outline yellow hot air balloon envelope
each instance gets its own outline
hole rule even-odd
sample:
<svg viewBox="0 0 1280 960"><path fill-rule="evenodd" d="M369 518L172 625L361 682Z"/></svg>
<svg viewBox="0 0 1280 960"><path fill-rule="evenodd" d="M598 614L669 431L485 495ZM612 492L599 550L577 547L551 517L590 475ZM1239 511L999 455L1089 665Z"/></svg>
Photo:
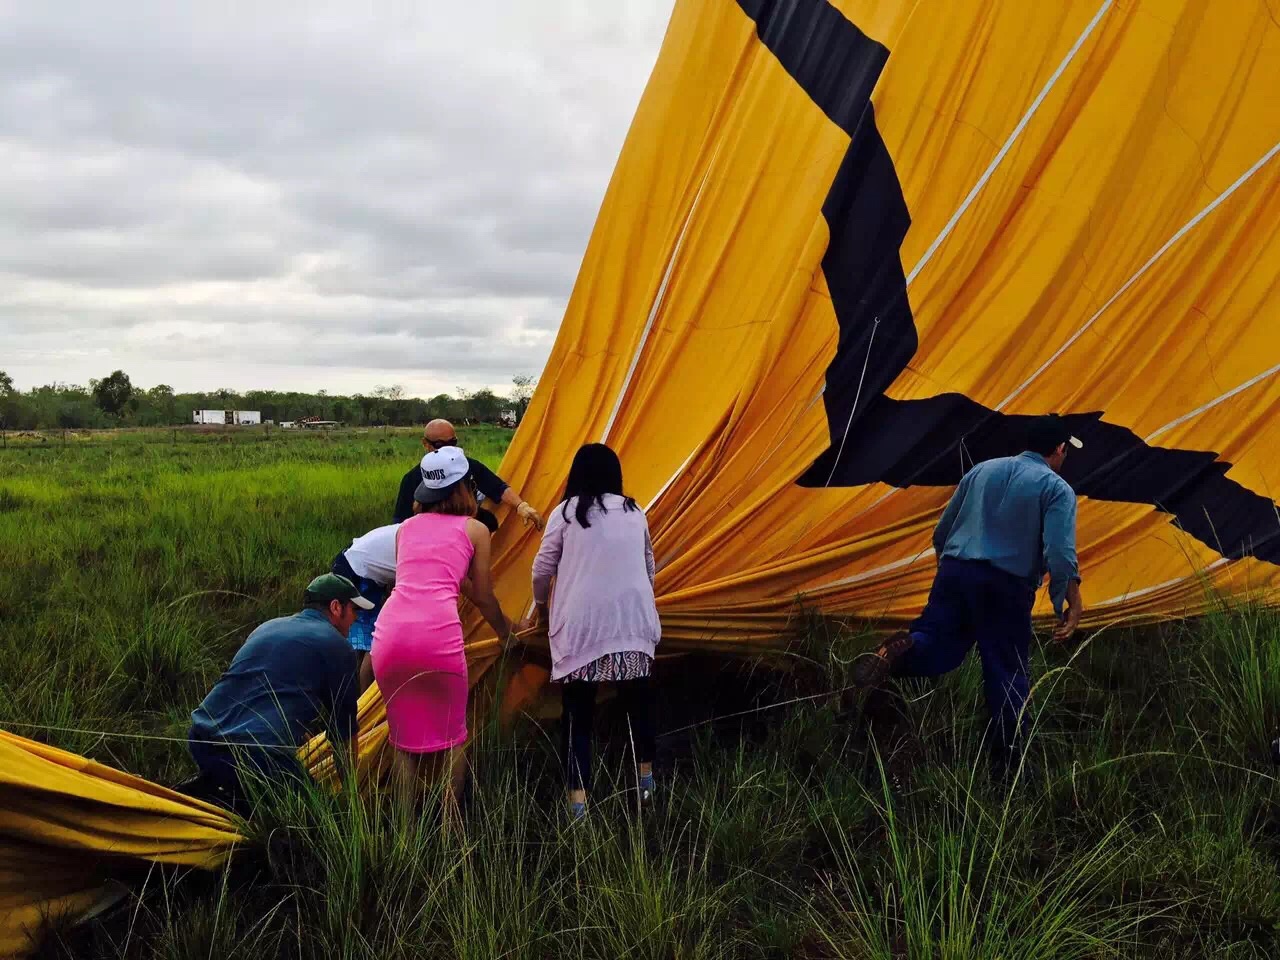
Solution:
<svg viewBox="0 0 1280 960"><path fill-rule="evenodd" d="M1069 458L1066 475L1079 494L1081 571L1092 617L1178 615L1204 608L1206 587L1262 594L1276 586L1280 549L1277 513L1280 379L1280 127L1280 26L1266 4L1191 2L742 2L678 4L659 62L627 140L538 394L502 469L535 504L553 503L575 445L603 438L620 452L629 489L647 508L659 560L658 597L668 639L715 645L776 636L800 601L825 610L902 620L921 609L934 568L929 533L952 488L972 462L1019 451L1025 417L1062 412L1086 448ZM503 541L501 586L507 602L525 598L531 536Z"/></svg>
<svg viewBox="0 0 1280 960"><path fill-rule="evenodd" d="M604 439L621 454L629 490L649 512L666 646L742 651L778 642L802 607L899 622L921 609L933 573L930 532L955 483L974 461L1017 451L1023 418L1051 411L1067 415L1086 450L1069 458L1066 475L1080 495L1079 548L1089 617L1174 617L1204 608L1207 588L1271 599L1280 575L1280 467L1280 109L1280 12L1263 0L843 0L680 0L607 193L552 355L501 472L537 507L553 507L578 444ZM102 871L132 859L215 864L237 837L233 824L204 806L14 737L0 741L0 951L20 950L43 911L86 907ZM495 540L498 593L508 610L527 606L536 535L509 524ZM375 690L362 703L366 763L374 764L383 729ZM474 679L497 653L477 620L469 630ZM305 756L321 769L325 750L315 744Z"/></svg>

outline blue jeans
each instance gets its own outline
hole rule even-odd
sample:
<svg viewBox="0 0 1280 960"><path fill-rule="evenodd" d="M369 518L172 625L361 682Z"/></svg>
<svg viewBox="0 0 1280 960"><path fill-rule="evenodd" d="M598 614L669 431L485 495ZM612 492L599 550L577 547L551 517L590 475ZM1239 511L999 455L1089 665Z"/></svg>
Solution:
<svg viewBox="0 0 1280 960"><path fill-rule="evenodd" d="M981 561L944 558L940 562L925 610L910 630L915 642L911 650L895 663L894 676L939 677L959 666L976 642L982 664L985 696L991 719L993 753L998 764L1013 761L1027 728L1027 718L1018 719L1029 694L1029 653L1032 636L1031 615L1036 590L1029 582Z"/></svg>

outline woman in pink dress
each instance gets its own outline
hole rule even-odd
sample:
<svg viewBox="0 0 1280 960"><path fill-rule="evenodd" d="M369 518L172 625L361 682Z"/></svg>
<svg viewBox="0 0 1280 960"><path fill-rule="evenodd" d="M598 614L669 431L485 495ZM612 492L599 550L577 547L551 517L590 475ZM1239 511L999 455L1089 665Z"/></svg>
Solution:
<svg viewBox="0 0 1280 960"><path fill-rule="evenodd" d="M396 535L396 584L375 625L371 656L374 675L385 702L390 743L395 749L395 778L402 801L412 806L427 784L449 771L452 801L459 801L465 780L466 715L469 687L458 601L461 592L473 601L505 645L510 641L511 625L493 593L490 569L490 535L484 524L474 518L477 502L469 481L469 464L461 448L448 447L426 454L421 461L423 479L415 495L414 515L402 523Z"/></svg>

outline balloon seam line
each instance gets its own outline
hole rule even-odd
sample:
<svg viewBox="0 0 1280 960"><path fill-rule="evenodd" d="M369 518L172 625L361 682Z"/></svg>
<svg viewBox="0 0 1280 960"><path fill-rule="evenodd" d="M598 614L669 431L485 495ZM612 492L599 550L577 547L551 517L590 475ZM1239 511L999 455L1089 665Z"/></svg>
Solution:
<svg viewBox="0 0 1280 960"><path fill-rule="evenodd" d="M1125 293L1170 249L1222 204L1280 151L1280 142L1279 141L1217 197L1175 232L1073 335L1028 378L995 407L997 411L1001 410L1017 397L1055 362L1067 350Z"/></svg>
<svg viewBox="0 0 1280 960"><path fill-rule="evenodd" d="M823 488L829 488L837 470L858 405L863 388L871 354L879 323L878 315L874 320L863 366L854 399L846 426L842 434L841 443L834 460L828 479Z"/></svg>
<svg viewBox="0 0 1280 960"><path fill-rule="evenodd" d="M1011 133L979 179L971 189L955 212L906 278L906 286L910 285L935 254L1008 154L1046 98L1112 5L1115 0L1105 0L1027 109Z"/></svg>
<svg viewBox="0 0 1280 960"><path fill-rule="evenodd" d="M652 305L642 334L601 437L601 443L607 443L627 392L666 294L669 283L688 231L706 186L719 151L717 146L716 154L712 156L698 189L686 215Z"/></svg>
<svg viewBox="0 0 1280 960"><path fill-rule="evenodd" d="M1280 364L1276 364L1270 368L1256 375L1226 392L1162 426L1144 438L1144 442L1148 443L1172 429L1192 419L1256 385L1271 376L1280 371Z"/></svg>

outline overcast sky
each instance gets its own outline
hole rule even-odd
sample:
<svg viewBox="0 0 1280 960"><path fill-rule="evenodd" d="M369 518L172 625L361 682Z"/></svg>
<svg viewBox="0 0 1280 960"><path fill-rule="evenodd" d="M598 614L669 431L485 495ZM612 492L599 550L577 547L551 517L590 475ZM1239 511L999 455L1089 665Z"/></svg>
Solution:
<svg viewBox="0 0 1280 960"><path fill-rule="evenodd" d="M465 386L508 385L513 374L541 372L605 189L666 27L672 0L466 0L231 2L0 0L0 364L23 389L56 380L82 383L122 367L139 387L166 382L178 389L273 388L355 392L394 382L421 396Z"/></svg>

